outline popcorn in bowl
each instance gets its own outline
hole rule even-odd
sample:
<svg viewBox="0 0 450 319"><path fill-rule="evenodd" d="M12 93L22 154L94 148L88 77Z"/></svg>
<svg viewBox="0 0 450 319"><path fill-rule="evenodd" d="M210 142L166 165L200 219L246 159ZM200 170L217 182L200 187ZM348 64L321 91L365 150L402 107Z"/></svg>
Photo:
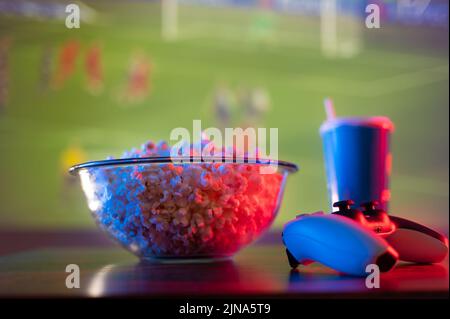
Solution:
<svg viewBox="0 0 450 319"><path fill-rule="evenodd" d="M105 161L89 162L72 167L71 173L78 174L91 211L98 225L123 246L143 259L166 258L215 258L231 256L241 248L255 240L259 235L271 225L278 211L288 173L296 170L296 165L284 162L278 162L278 169L272 174L261 174L259 167L266 164L259 161L253 162L242 162L202 161L195 157L183 162L175 161L171 158L168 144L164 142L157 143L149 142L141 147L124 153L122 159L109 159Z"/></svg>

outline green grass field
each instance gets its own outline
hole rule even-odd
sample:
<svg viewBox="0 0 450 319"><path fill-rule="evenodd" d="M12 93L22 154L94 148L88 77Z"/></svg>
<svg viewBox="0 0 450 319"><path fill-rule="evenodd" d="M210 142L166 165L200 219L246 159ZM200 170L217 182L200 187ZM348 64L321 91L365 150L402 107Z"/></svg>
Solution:
<svg viewBox="0 0 450 319"><path fill-rule="evenodd" d="M78 186L64 192L59 167L60 153L76 138L92 160L105 158L109 154L116 155L149 139L168 139L170 131L176 127L192 127L192 119L201 119L205 125L214 125L210 103L217 82L225 82L233 89L243 86L262 86L269 92L272 104L265 126L279 128L279 158L300 164L300 171L289 179L281 212L275 223L277 228L300 211L327 210L327 198L319 126L324 119L322 101L325 96L333 96L340 115L388 115L397 126L393 141L392 213L424 221L448 232L449 172L449 117L448 30L428 28L383 26L380 30L364 30L364 49L356 58L327 60L320 54L319 21L315 18L277 15L272 17L274 32L268 41L257 41L252 36L251 26L256 13L245 9L194 7L181 7L179 21L180 36L177 42L163 42L160 35L160 8L158 4L135 2L96 1L91 5L99 14L98 22L92 25L82 24L80 29L65 29L63 20L48 22L0 16L0 36L9 35L13 40L10 65L11 81L9 105L0 113L0 227L95 227ZM75 76L59 91L40 92L39 87L39 65L44 45L59 46L69 39L78 39L84 49L94 40L102 43L106 90L99 96L90 95L85 89L82 60L80 60ZM145 103L127 108L120 105L114 93L124 80L130 55L137 49L141 49L151 56L154 66L152 95Z"/></svg>

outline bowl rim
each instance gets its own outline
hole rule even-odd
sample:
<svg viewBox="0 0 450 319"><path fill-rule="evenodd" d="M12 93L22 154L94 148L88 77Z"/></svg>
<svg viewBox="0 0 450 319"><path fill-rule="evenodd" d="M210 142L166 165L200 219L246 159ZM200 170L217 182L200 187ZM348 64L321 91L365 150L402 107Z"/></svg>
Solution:
<svg viewBox="0 0 450 319"><path fill-rule="evenodd" d="M139 164L165 164L169 163L182 164L209 163L240 164L269 165L273 165L275 164L282 167L292 173L297 172L299 169L297 165L290 162L279 160L272 160L256 158L236 157L211 157L189 156L185 157L181 156L176 157L166 156L160 157L149 157L133 158L111 159L92 161L85 162L74 165L69 168L69 174L74 175L81 169L110 166L134 165Z"/></svg>

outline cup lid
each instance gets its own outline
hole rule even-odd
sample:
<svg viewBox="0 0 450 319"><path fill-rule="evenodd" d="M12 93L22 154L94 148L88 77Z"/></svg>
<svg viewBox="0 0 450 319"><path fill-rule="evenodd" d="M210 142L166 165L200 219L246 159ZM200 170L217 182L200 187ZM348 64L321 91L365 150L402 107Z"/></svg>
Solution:
<svg viewBox="0 0 450 319"><path fill-rule="evenodd" d="M320 132L321 134L328 130L333 129L339 126L345 125L354 126L364 126L376 128L380 128L392 131L394 130L394 125L392 121L388 117L382 116L374 116L372 117L338 117L330 120L326 120L320 127Z"/></svg>

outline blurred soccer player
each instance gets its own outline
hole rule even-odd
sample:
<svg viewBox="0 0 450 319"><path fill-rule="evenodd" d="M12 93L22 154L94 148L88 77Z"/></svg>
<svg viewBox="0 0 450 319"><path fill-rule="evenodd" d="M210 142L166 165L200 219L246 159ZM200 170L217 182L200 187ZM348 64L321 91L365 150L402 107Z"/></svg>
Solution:
<svg viewBox="0 0 450 319"><path fill-rule="evenodd" d="M230 92L225 85L221 84L217 88L215 92L213 104L214 114L218 125L222 130L227 127L230 127L231 123L231 101Z"/></svg>
<svg viewBox="0 0 450 319"><path fill-rule="evenodd" d="M45 45L43 48L40 65L40 77L39 88L40 92L45 92L49 89L51 78L52 66L52 62L54 54L54 48L50 45Z"/></svg>
<svg viewBox="0 0 450 319"><path fill-rule="evenodd" d="M7 36L0 38L0 112L3 112L4 108L5 108L8 101L9 93L9 59L11 43L11 38Z"/></svg>
<svg viewBox="0 0 450 319"><path fill-rule="evenodd" d="M127 82L121 97L125 102L134 104L141 102L147 98L151 91L151 86L152 64L147 56L141 52L137 52L132 56L128 71L127 78Z"/></svg>
<svg viewBox="0 0 450 319"><path fill-rule="evenodd" d="M277 27L277 17L273 10L273 1L269 0L258 0L257 3L257 9L254 14L251 20L249 32L250 38L254 42L270 44L276 39L275 34Z"/></svg>
<svg viewBox="0 0 450 319"><path fill-rule="evenodd" d="M98 94L102 91L103 87L103 79L102 56L102 51L100 45L94 42L88 50L85 57L85 68L87 79L86 77L88 91L94 94Z"/></svg>
<svg viewBox="0 0 450 319"><path fill-rule="evenodd" d="M270 99L268 94L266 90L262 88L254 88L250 93L247 103L244 104L245 109L244 110L244 120L247 126L255 127L262 123L264 119L265 114L266 114L270 107Z"/></svg>
<svg viewBox="0 0 450 319"><path fill-rule="evenodd" d="M54 88L58 89L62 87L67 79L72 75L75 69L76 62L78 55L80 46L77 40L70 40L65 43L60 50L56 73L54 78L53 83Z"/></svg>

